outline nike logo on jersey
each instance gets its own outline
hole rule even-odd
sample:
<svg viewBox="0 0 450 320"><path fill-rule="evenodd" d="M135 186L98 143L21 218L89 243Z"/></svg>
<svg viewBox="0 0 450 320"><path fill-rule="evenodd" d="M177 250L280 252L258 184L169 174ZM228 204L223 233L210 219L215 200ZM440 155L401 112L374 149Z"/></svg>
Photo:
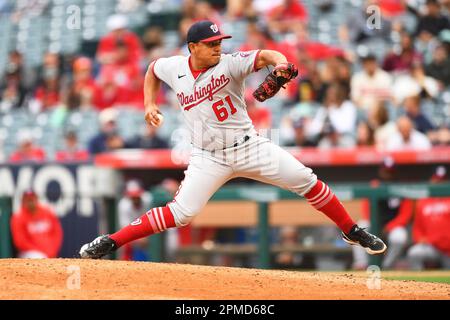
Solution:
<svg viewBox="0 0 450 320"><path fill-rule="evenodd" d="M178 79L182 78L186 76L186 74L182 75L178 75Z"/></svg>

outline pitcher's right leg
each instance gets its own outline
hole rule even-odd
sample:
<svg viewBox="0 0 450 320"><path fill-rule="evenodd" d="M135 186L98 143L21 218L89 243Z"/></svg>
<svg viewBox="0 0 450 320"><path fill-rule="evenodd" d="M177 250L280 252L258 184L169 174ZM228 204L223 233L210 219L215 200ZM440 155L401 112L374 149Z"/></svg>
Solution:
<svg viewBox="0 0 450 320"><path fill-rule="evenodd" d="M153 234L162 232L170 228L184 226L188 224L196 214L200 212L212 195L227 181L232 177L233 173L231 167L222 164L210 157L206 157L201 154L191 156L189 167L185 172L185 177L180 186L173 200L164 207L153 208L127 226L112 235L105 235L98 237L91 242L84 245L80 250L80 257L85 258L98 259L113 252L123 245L130 242Z"/></svg>

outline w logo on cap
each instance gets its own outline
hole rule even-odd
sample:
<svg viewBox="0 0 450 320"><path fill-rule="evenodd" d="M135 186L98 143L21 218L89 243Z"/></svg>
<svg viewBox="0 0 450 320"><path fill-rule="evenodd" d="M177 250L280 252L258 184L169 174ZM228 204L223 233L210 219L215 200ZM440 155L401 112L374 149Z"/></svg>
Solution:
<svg viewBox="0 0 450 320"><path fill-rule="evenodd" d="M213 32L216 33L219 31L218 26L216 24L212 24L210 27Z"/></svg>

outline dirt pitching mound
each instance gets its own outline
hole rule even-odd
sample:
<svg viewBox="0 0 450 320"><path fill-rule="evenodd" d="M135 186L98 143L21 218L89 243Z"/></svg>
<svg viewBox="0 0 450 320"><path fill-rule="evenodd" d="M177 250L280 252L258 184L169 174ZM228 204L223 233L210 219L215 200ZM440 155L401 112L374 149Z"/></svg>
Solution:
<svg viewBox="0 0 450 320"><path fill-rule="evenodd" d="M181 299L206 299L210 300L245 299L287 299L291 300L302 299L450 299L450 285L408 281L397 281L381 280L381 290L368 289L366 274L339 273L301 272L231 268L176 264L98 260L64 259L33 260L19 259L0 259L0 299Z"/></svg>

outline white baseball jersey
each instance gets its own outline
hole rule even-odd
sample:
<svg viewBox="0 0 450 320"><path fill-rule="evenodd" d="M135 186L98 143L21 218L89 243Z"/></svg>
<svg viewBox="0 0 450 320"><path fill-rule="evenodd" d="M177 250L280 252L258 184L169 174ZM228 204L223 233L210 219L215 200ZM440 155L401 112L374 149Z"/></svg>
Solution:
<svg viewBox="0 0 450 320"><path fill-rule="evenodd" d="M157 60L153 65L153 71L156 77L168 84L177 96L178 102L190 132L193 146L188 167L180 187L173 200L168 206L173 214L177 226L187 225L200 212L212 195L224 184L232 178L244 177L275 185L301 195L305 194L315 185L317 178L310 168L306 167L285 150L274 144L268 139L257 134L248 115L244 99L244 78L254 71L259 50L222 55L218 64L204 71L195 79L189 65L189 57L177 56Z"/></svg>
<svg viewBox="0 0 450 320"><path fill-rule="evenodd" d="M222 54L218 64L204 71L195 79L190 68L189 57L179 56L158 59L154 64L153 69L155 76L169 85L171 89L175 92L186 123L191 135L191 141L194 146L206 150L218 150L231 146L244 136L256 132L247 113L244 99L245 79L251 72L255 71L256 60L260 50L245 52L239 52L232 54Z"/></svg>

